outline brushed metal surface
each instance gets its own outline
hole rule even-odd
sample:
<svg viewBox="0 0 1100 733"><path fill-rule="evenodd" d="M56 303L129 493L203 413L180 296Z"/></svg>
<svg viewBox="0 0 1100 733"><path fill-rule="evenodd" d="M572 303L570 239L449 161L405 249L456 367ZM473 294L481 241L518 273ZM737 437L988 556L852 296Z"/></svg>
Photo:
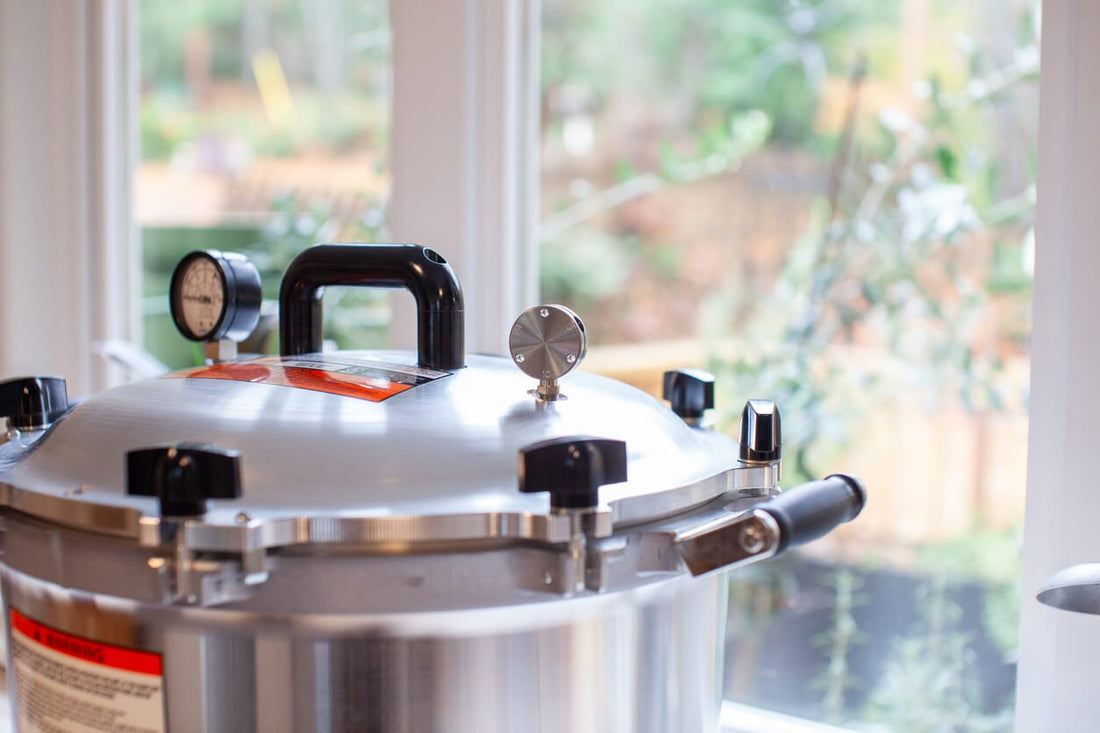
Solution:
<svg viewBox="0 0 1100 733"><path fill-rule="evenodd" d="M124 456L131 449L173 441L205 442L241 451L243 498L214 504L204 520L209 525L233 526L244 516L250 520L379 519L393 524L411 517L463 516L481 528L472 536L549 512L547 497L517 492L515 460L520 447L549 438L582 433L627 441L630 481L603 488L600 498L611 507L616 522L636 522L682 510L725 492L747 477L736 477L736 444L724 435L688 427L662 404L628 385L583 372L570 377L570 400L538 403L528 396L529 381L503 357L472 356L467 368L377 403L287 387L194 378L159 378L125 385L87 399L32 446L0 445L0 497L20 510L55 520L57 501L77 506L68 512L83 527L131 535L140 516L158 516L156 500L125 495ZM412 353L374 352L355 355L395 363L412 363ZM438 531L456 533L455 526L443 526ZM370 532L387 532L386 527L369 527ZM124 509L111 515L110 506Z"/></svg>
<svg viewBox="0 0 1100 733"><path fill-rule="evenodd" d="M723 497L689 513L605 535L589 535L584 563L578 566L572 552L574 542L552 543L505 540L434 542L413 547L405 543L335 544L312 543L259 549L258 554L229 547L201 549L198 541L152 544L67 527L6 510L0 516L3 528L3 566L46 582L84 592L143 603L173 605L180 603L275 614L394 614L495 607L520 607L574 596L579 588L617 594L692 573L696 575L770 558L779 539L775 529L762 536L759 548L746 548L737 543L740 531L760 524L759 512L751 510L757 499L729 500Z"/></svg>
<svg viewBox="0 0 1100 733"><path fill-rule="evenodd" d="M541 305L527 309L515 321L509 335L509 351L516 366L528 376L541 380L557 380L580 365L586 355L587 345L584 327L578 316L568 308L556 305Z"/></svg>
<svg viewBox="0 0 1100 733"><path fill-rule="evenodd" d="M678 523L728 513L729 492L775 490L775 468L738 465L733 440L687 426L665 406L628 386L590 374L571 377L569 401L535 402L528 396L529 380L504 357L472 357L467 368L377 403L270 385L199 379L155 378L90 397L39 439L0 445L0 503L5 504L1 580L6 604L49 626L87 638L163 653L168 721L172 733L238 731L533 731L717 731L726 587L724 572L691 578L674 547ZM546 497L518 493L515 458L520 446L574 433L626 440L631 479L601 492L616 535L592 541L599 592L585 590L559 544L569 533L556 525ZM215 504L204 518L180 522L176 553L162 545L156 500L125 495L124 456L129 449L173 441L208 442L242 452L243 498ZM211 606L190 605L178 583L235 583L258 552L265 581L211 594ZM376 360L412 364L413 355L375 351Z"/></svg>
<svg viewBox="0 0 1100 733"><path fill-rule="evenodd" d="M1046 605L1065 610L1090 614L1100 614L1100 563L1083 563L1066 568L1057 572L1046 581L1037 593L1037 599Z"/></svg>
<svg viewBox="0 0 1100 733"><path fill-rule="evenodd" d="M683 577L620 593L598 594L525 606L417 614L282 615L146 605L78 592L4 568L1 572L6 615L12 607L41 623L93 640L160 652L164 655L167 719L172 733L341 733L345 731L513 733L517 731L564 733L718 731L727 581L722 573L700 579Z"/></svg>
<svg viewBox="0 0 1100 733"><path fill-rule="evenodd" d="M200 550L244 552L291 545L316 544L376 545L380 544L524 539L553 543L569 541L571 529L569 519L563 515L508 512L492 512L421 516L395 515L357 516L319 514L259 518L247 512L239 512L227 521L224 513L181 520L187 546ZM622 527L677 514L729 492L742 497L764 497L776 492L778 469L774 465L740 466L697 483L609 503L595 511L599 518L596 536L606 536L615 524ZM60 525L85 529L101 534L138 539L144 544L158 544L160 536L160 518L144 515L138 507L89 501L81 491L52 494L0 483L0 505Z"/></svg>

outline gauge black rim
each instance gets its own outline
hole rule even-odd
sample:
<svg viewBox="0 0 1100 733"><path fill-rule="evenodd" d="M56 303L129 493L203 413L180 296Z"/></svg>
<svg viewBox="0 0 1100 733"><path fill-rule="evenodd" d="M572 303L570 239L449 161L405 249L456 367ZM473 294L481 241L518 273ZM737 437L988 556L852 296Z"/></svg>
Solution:
<svg viewBox="0 0 1100 733"><path fill-rule="evenodd" d="M225 323L229 307L229 285L226 273L226 269L219 252L212 250L191 252L181 260L173 272L170 284L170 310L175 324L181 333L187 338L194 341L209 341L218 339ZM212 262L221 281L223 300L218 318L214 326L205 334L196 334L187 324L184 318L181 297L182 281L191 263L198 259L206 259Z"/></svg>

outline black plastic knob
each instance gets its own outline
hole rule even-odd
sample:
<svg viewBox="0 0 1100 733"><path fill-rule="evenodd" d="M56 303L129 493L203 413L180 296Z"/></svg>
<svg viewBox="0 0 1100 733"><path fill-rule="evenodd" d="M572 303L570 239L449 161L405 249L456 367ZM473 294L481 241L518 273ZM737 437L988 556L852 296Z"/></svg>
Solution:
<svg viewBox="0 0 1100 733"><path fill-rule="evenodd" d="M663 373L663 398L669 402L674 413L685 419L697 419L702 417L705 411L714 407L714 375L700 369L682 369Z"/></svg>
<svg viewBox="0 0 1100 733"><path fill-rule="evenodd" d="M66 412L69 408L66 381L59 377L37 376L10 380L0 383L0 415L9 419L12 427L21 430L41 429L47 427Z"/></svg>
<svg viewBox="0 0 1100 733"><path fill-rule="evenodd" d="M627 481L627 462L626 445L624 441L583 436L570 436L542 441L525 447L519 451L519 490L526 493L549 492L551 508L590 508L599 505L599 488L604 485Z"/></svg>
<svg viewBox="0 0 1100 733"><path fill-rule="evenodd" d="M756 462L769 462L781 460L781 430L780 415L777 405L771 400L749 400L746 404L741 416L739 439L739 457L741 461Z"/></svg>
<svg viewBox="0 0 1100 733"><path fill-rule="evenodd" d="M161 517L199 516L205 513L209 499L233 499L241 497L241 488L238 452L203 444L182 443L134 450L127 453L127 494L141 496L159 497Z"/></svg>

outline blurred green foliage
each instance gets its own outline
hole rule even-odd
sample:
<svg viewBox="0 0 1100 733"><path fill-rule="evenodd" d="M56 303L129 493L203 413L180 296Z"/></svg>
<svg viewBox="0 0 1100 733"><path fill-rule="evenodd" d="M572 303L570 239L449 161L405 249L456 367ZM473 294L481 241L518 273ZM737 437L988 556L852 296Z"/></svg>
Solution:
<svg viewBox="0 0 1100 733"><path fill-rule="evenodd" d="M629 273L650 273L647 253L674 243L623 224L615 214L639 199L706 180L723 181L760 150L796 148L826 173L811 205L810 224L787 251L771 292L760 299L737 282L711 296L706 320L716 343L736 334L739 351L733 358L716 354L709 365L718 378L721 427L733 431L745 397L773 397L784 411L785 484L819 477L851 444L869 414L904 392L932 406L948 401L980 414L1027 406L1026 386L1005 372L1006 356L1026 354L1029 339L1038 31L1038 3L1016 2L992 23L986 4L931 0L927 3L794 0L603 0L551 0L544 3L543 82L544 137L568 149L568 125L590 124L594 148L616 151L612 172L577 165L582 185L560 186L541 227L544 292L567 303L606 305L632 281L591 275L611 263ZM845 655L861 641L851 619L860 596L843 575L837 581L836 627L827 640L831 666L821 674L824 710L836 722L865 717L895 731L1005 730L1011 715L983 711L967 631L944 594L945 571L986 584L985 631L1007 655L1015 643L1018 560L1016 535L976 530L965 537L922 549L918 566L936 579L923 596L921 623L891 651L871 705L864 711L845 710L844 692L851 684ZM766 623L786 574L769 566L735 585L731 604L755 624ZM907 33L930 34L920 72L903 55ZM915 8L931 27L907 27Z"/></svg>
<svg viewBox="0 0 1100 733"><path fill-rule="evenodd" d="M211 34L211 47L217 49L214 70L223 74L240 74L239 57L226 58L226 52L239 47L235 37L246 0L189 0L183 3L166 0L143 0L138 9L141 68L143 79L155 80L158 85L182 87L184 83L185 61L185 46L190 33L202 28Z"/></svg>
<svg viewBox="0 0 1100 733"><path fill-rule="evenodd" d="M635 95L653 100L664 100L695 127L703 127L708 119L727 119L751 109L761 109L772 121L772 141L805 145L813 135L818 96L831 70L849 65L862 38L873 38L876 29L897 27L899 3L861 3L856 0L822 0L806 2L703 0L603 0L596 2L561 0L546 4L543 15L542 76L544 92L563 86L582 87L576 92L595 110L615 95ZM877 57L885 65L895 64L896 49L882 48Z"/></svg>
<svg viewBox="0 0 1100 733"><path fill-rule="evenodd" d="M272 126L254 106L223 106L198 110L174 93L147 94L139 110L139 131L142 160L168 160L185 146L211 139L241 141L249 155L257 157L288 158L313 149L336 155L365 146L384 154L388 145L388 101L350 92L322 94L310 89L301 89L294 94L294 122L289 125Z"/></svg>
<svg viewBox="0 0 1100 733"><path fill-rule="evenodd" d="M285 158L313 148L339 154L359 144L385 151L388 143L388 100L378 93L389 85L389 37L388 4L379 1L331 0L322 4L305 0L196 0L184 4L170 0L142 0L139 11L143 97L138 117L142 159L167 160L182 145L213 137L242 141L253 155ZM249 54L273 50L290 85L295 116L289 124L272 125L260 111ZM229 84L234 91L229 95L213 93L206 85ZM326 26L316 19L322 7L332 17ZM217 103L209 103L212 93Z"/></svg>
<svg viewBox="0 0 1100 733"><path fill-rule="evenodd" d="M231 176L257 157L286 157L316 152L337 156L359 148L378 152L378 160L384 160L389 128L389 10L386 1L343 0L143 0L138 7L142 98L139 110L140 151L143 161L173 161ZM274 198L262 223L242 225L228 221L213 227L145 227L143 233L146 348L174 368L201 360L201 351L176 334L166 307L170 274L180 258L190 250L210 248L240 251L250 255L262 271L266 299L276 299L282 273L293 256L313 243L338 236L329 205L288 195ZM335 288L326 293L325 334L342 346L374 347L383 343L388 315L384 294ZM276 124L264 115L251 65L253 53L274 51L291 90L293 119ZM384 201L368 205L353 233L341 222L342 236L377 242L385 222ZM295 190L296 181L285 181L287 191Z"/></svg>
<svg viewBox="0 0 1100 733"><path fill-rule="evenodd" d="M201 44L209 49L208 71L213 78L230 79L246 76L250 60L244 55L247 49L242 40L249 17L254 19L262 42L281 56L291 81L306 79L310 72L306 55L319 42L335 40L310 37L314 18L319 11L335 13L340 26L339 51L355 63L346 78L352 87L368 88L378 67L389 63L388 3L375 0L252 0L141 0L138 14L142 77L145 86L179 90L187 83L187 43L195 43L196 33L207 37Z"/></svg>
<svg viewBox="0 0 1100 733"><path fill-rule="evenodd" d="M1011 708L994 713L985 712L981 697L980 681L973 672L973 654L970 648L971 636L962 628L962 610L948 598L943 580L934 580L922 588L919 606L923 616L910 635L897 640L890 651L883 674L878 678L862 718L868 730L904 731L908 733L1008 733L1013 730L1013 717Z"/></svg>
<svg viewBox="0 0 1100 733"><path fill-rule="evenodd" d="M985 615L985 627L991 638L1006 656L1010 656L1016 647L1019 620L1020 576L1020 555L1021 539L1019 530L1003 531L975 528L974 530L951 540L927 545L919 549L917 567L930 577L937 577L947 584L964 580L980 580L987 588L983 611Z"/></svg>
<svg viewBox="0 0 1100 733"><path fill-rule="evenodd" d="M950 393L971 410L1000 410L1005 403L1026 403L1026 395L1004 393L1017 387L1002 378L1003 362L999 351L979 335L992 328L998 341L1021 339L1015 347L1026 350L1028 328L991 320L993 298L1003 297L1027 318L1031 278L1025 259L1034 201L1033 173L1030 169L1016 191L1006 191L998 175L999 161L988 148L988 133L974 121L990 122L999 102L988 79L973 79L961 93L949 94L932 82L927 109L921 120L891 108L879 115L878 126L888 152L883 158L860 157L859 142L848 160L837 158L841 183L831 201L820 200L812 226L789 252L772 298L762 305L742 333L748 342L761 345L757 352L713 367L732 378L732 388L740 394L771 394L785 409L784 431L795 448L792 479L807 479L819 473L811 454L835 451L864 412L902 384L921 389L933 402ZM906 371L888 374L868 363L839 363L829 357L829 346L858 340L884 344ZM991 71L1004 85L996 94L1037 80L1037 58L1024 51L1012 66Z"/></svg>
<svg viewBox="0 0 1100 733"><path fill-rule="evenodd" d="M669 187L686 185L736 169L746 157L764 146L771 130L770 118L759 110L753 109L725 121L709 123L685 151L668 141L659 145L653 171L639 171L630 160L616 160L615 185L601 191L588 194L572 204L566 203L539 224L540 286L542 297L549 301L569 303L580 308L595 306L599 300L620 292L633 273L639 268L669 282L674 281L679 269L680 255L675 243L643 240L629 232L609 232L596 220L608 210Z"/></svg>

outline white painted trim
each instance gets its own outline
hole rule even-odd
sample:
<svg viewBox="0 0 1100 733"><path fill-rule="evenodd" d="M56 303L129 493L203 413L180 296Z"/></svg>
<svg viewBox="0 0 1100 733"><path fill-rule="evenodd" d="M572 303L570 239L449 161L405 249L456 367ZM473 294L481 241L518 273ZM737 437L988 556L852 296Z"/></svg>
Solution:
<svg viewBox="0 0 1100 733"><path fill-rule="evenodd" d="M68 377L71 393L84 394L106 387L113 377L92 355L91 345L100 339L133 337L135 291L129 190L132 156L127 73L130 30L129 0L103 0L95 2L0 0L0 305L0 379L30 373L54 373Z"/></svg>
<svg viewBox="0 0 1100 733"><path fill-rule="evenodd" d="M1016 731L1094 731L1100 729L1100 710L1096 698L1096 682L1100 664L1100 618L1060 611L1038 604L1034 595L1045 579L1064 566L1100 559L1100 474L1096 459L1100 437L1100 379L1096 373L1100 360L1100 159L1100 88L1095 81L1095 70L1100 67L1100 47L1094 40L1100 32L1100 4L1079 0L1045 0L1043 7L1036 256L1028 488L1023 555L1019 673Z"/></svg>
<svg viewBox="0 0 1100 733"><path fill-rule="evenodd" d="M722 733L851 733L846 729L837 727L751 706L733 702L727 700L722 702L720 722Z"/></svg>
<svg viewBox="0 0 1100 733"><path fill-rule="evenodd" d="M136 8L129 0L100 0L92 6L89 31L90 55L88 69L90 116L88 149L90 166L86 187L93 227L90 245L92 253L91 284L92 334L94 341L121 340L140 343L142 338L141 287L142 268L139 231L133 215L133 176L138 160L137 108L139 96L138 26ZM103 359L93 361L94 384L97 389L117 383L127 376Z"/></svg>
<svg viewBox="0 0 1100 733"><path fill-rule="evenodd" d="M467 349L473 352L505 353L509 326L523 308L534 303L537 285L537 252L534 239L537 183L537 104L538 0L458 0L442 3L431 0L394 0L390 6L393 40L394 88L391 157L394 180L389 220L394 240L429 245L441 251L455 267L465 292ZM405 307L394 317L395 345L412 346L414 333L409 297L397 301Z"/></svg>

